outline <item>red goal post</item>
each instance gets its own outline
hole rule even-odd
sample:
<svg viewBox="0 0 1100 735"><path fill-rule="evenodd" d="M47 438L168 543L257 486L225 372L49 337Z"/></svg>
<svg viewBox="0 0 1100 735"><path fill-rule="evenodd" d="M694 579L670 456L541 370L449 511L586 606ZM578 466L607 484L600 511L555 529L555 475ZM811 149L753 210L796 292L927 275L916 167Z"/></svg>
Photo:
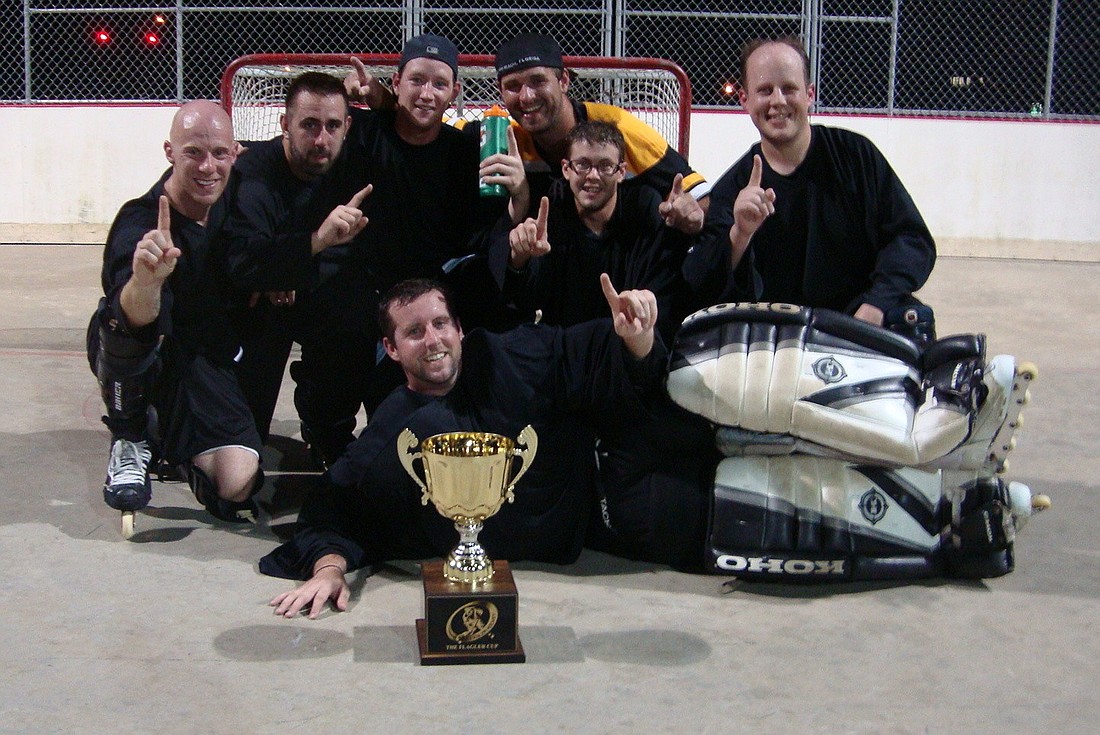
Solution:
<svg viewBox="0 0 1100 735"><path fill-rule="evenodd" d="M572 74L570 96L576 99L607 103L626 109L658 131L686 158L688 154L691 98L690 80L677 64L664 59L642 58L564 57L563 62ZM239 140L264 140L279 134L279 116L283 111L286 88L294 77L306 71L321 71L342 78L351 70L349 54L267 54L240 57L228 65L221 79L221 102L233 119L235 137ZM488 55L459 55L459 74L463 89L448 114L449 119L479 119L484 111L499 100L493 57ZM399 54L355 54L374 75L388 84L397 66Z"/></svg>

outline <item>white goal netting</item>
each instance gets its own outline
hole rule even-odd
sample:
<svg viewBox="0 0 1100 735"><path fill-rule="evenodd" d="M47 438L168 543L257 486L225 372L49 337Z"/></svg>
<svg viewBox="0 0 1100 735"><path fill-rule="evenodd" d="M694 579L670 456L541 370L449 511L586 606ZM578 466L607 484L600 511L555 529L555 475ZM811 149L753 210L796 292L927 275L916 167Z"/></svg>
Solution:
<svg viewBox="0 0 1100 735"><path fill-rule="evenodd" d="M572 75L570 95L575 99L601 102L625 108L654 128L686 157L691 98L690 85L684 72L672 62L655 59L614 59L595 57L567 57L564 62ZM242 57L229 64L222 78L222 100L233 119L235 137L239 140L265 140L279 133L279 115L283 112L286 89L292 79L305 71L320 71L342 79L350 70L349 55L287 55ZM491 56L461 56L460 61L461 94L447 114L450 120L478 120L485 110L500 100ZM398 57L394 55L358 54L370 73L388 84L395 71Z"/></svg>

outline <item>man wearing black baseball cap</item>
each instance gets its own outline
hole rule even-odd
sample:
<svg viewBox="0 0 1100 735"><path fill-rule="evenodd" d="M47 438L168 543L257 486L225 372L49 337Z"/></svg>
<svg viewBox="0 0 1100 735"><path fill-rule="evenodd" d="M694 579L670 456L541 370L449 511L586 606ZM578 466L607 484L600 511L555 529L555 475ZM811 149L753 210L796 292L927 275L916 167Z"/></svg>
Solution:
<svg viewBox="0 0 1100 735"><path fill-rule="evenodd" d="M457 84L458 72L458 51L454 44L447 38L432 34L424 34L411 39L403 45L398 67L399 76L410 61L421 58L438 60L446 64L452 70L452 81Z"/></svg>
<svg viewBox="0 0 1100 735"><path fill-rule="evenodd" d="M578 102L569 98L570 75L565 70L560 44L553 38L544 34L527 33L508 40L497 49L495 61L501 97L511 116L519 125L516 136L532 188L532 203L549 189L549 179L561 177L561 163L568 154L568 135L575 125L586 120L598 120L614 124L624 134L628 175L651 186L668 199L660 207L668 224L692 235L701 230L702 216L696 201L707 196L710 186L657 131L624 109L615 106L593 102ZM682 176L682 193L674 192L676 175Z"/></svg>
<svg viewBox="0 0 1100 735"><path fill-rule="evenodd" d="M557 41L549 36L541 34L522 34L500 45L496 53L495 62L498 78L502 77L512 72L539 66L559 69L563 69L562 53Z"/></svg>
<svg viewBox="0 0 1100 735"><path fill-rule="evenodd" d="M410 38L401 49L393 84L394 105L392 109L351 109L352 125L346 142L352 170L351 193L371 183L373 192L362 204L368 225L345 252L349 265L370 274L373 297L406 278L422 276L446 279L464 305L472 289L458 279L477 278L469 264L444 276L443 265L486 250L484 234L502 218L510 221L509 228L525 217L529 206L524 168L517 152L489 156L483 164L479 139L443 121L461 88L458 76L459 52L451 41L440 35L424 34ZM364 65L353 62L353 82L345 78L344 87L366 92L371 80ZM478 196L479 179L506 187L510 199ZM374 387L385 388L379 399L400 380L400 371L389 371L393 385ZM393 367L383 361L383 370Z"/></svg>
<svg viewBox="0 0 1100 735"><path fill-rule="evenodd" d="M391 77L396 98L396 128L402 139L411 144L424 144L434 141L442 130L444 114L459 93L461 86L457 76L458 52L453 43L444 37L429 33L412 38L403 45L397 72Z"/></svg>

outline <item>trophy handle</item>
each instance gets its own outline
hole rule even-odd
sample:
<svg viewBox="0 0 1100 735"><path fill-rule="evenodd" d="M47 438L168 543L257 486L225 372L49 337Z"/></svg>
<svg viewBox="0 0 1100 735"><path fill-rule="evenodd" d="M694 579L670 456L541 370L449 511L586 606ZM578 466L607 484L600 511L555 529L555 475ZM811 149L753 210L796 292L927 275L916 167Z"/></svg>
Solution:
<svg viewBox="0 0 1100 735"><path fill-rule="evenodd" d="M538 441L537 435L532 426L527 425L519 434L515 442L513 457L521 459L521 465L511 478L506 493L508 502L514 502L513 489L522 476L528 471L537 451Z"/></svg>
<svg viewBox="0 0 1100 735"><path fill-rule="evenodd" d="M427 505L430 498L425 479L422 474L423 470L423 460L420 448L420 441L412 431L406 427L400 433L397 444L397 451L399 459L406 471L421 488L422 492L421 501L422 505ZM414 464L419 459L421 466L421 472L416 471Z"/></svg>

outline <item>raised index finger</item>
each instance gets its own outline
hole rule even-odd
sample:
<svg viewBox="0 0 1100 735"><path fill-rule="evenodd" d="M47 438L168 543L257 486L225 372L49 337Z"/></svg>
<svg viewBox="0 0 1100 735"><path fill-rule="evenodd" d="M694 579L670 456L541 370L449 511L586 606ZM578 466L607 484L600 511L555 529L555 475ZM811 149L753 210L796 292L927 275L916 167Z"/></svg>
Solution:
<svg viewBox="0 0 1100 735"><path fill-rule="evenodd" d="M347 206L354 208L359 208L364 198L372 192L373 188L373 184L369 184L354 195L349 201Z"/></svg>
<svg viewBox="0 0 1100 735"><path fill-rule="evenodd" d="M158 214L157 229L164 232L169 232L171 224L170 209L169 201L167 196L160 195L158 205Z"/></svg>
<svg viewBox="0 0 1100 735"><path fill-rule="evenodd" d="M361 60L356 57L352 56L350 60L353 67L358 77L361 86L366 86L370 80L365 66Z"/></svg>
<svg viewBox="0 0 1100 735"><path fill-rule="evenodd" d="M548 197L543 196L540 201L539 211L536 223L536 238L543 241L546 237L548 215L549 203Z"/></svg>
<svg viewBox="0 0 1100 735"><path fill-rule="evenodd" d="M514 126L509 124L506 130L506 134L508 145L508 152L509 156L516 158L520 157L518 143L515 137Z"/></svg>
<svg viewBox="0 0 1100 735"><path fill-rule="evenodd" d="M672 201L678 198L683 192L682 184L684 175L677 173L673 181L672 187L667 201Z"/></svg>
<svg viewBox="0 0 1100 735"><path fill-rule="evenodd" d="M761 185L762 175L762 161L760 155L754 155L753 166L748 184L749 186L758 187Z"/></svg>
<svg viewBox="0 0 1100 735"><path fill-rule="evenodd" d="M613 313L617 313L619 304L619 295L612 283L607 273L601 273L600 280L602 291Z"/></svg>

